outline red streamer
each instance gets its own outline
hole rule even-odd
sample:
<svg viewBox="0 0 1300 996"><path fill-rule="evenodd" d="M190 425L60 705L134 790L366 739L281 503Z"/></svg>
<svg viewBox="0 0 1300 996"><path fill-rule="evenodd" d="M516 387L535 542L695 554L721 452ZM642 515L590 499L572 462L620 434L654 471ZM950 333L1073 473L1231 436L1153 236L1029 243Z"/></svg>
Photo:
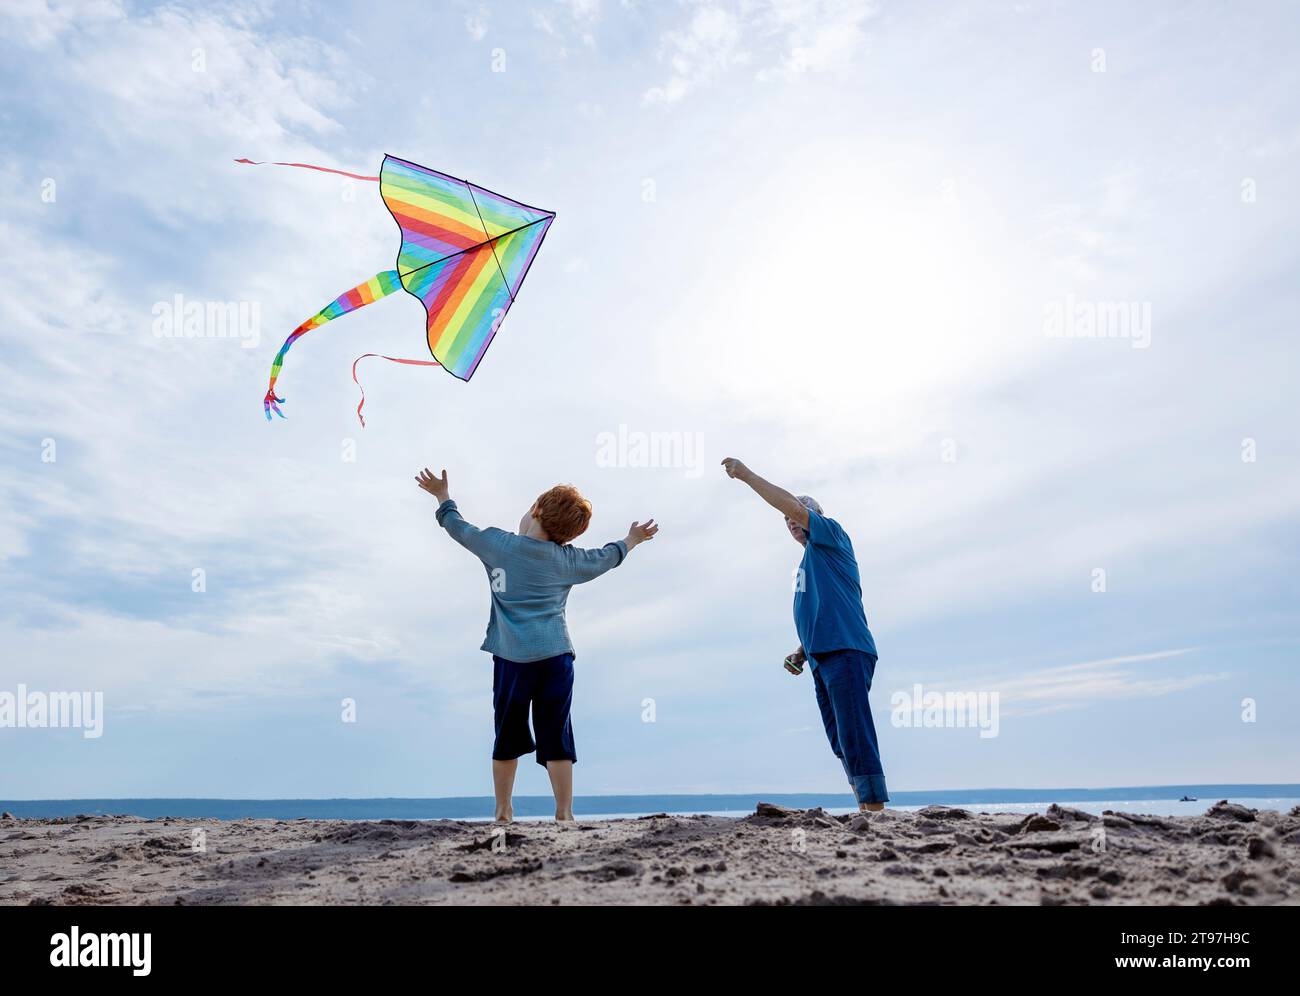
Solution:
<svg viewBox="0 0 1300 996"><path fill-rule="evenodd" d="M376 176L368 176L309 164L278 162L270 163L253 161L246 158L233 160L237 163L252 165L276 165L303 168L340 175L360 180L378 182L380 178Z"/></svg>
<svg viewBox="0 0 1300 996"><path fill-rule="evenodd" d="M436 361L429 361L390 357L382 354L367 353L357 357L353 364L352 373L354 383L356 383L361 394L361 398L357 407L357 415L362 427L366 427L362 411L365 401L364 390L357 377L357 365L364 359L368 357L378 357L393 362L406 365L431 366L442 366Z"/></svg>

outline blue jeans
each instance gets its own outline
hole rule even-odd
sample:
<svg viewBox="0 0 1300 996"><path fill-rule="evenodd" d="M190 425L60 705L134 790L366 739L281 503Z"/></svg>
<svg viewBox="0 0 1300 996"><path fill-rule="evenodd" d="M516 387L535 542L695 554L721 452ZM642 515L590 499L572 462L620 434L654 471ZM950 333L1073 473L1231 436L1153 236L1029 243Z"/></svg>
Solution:
<svg viewBox="0 0 1300 996"><path fill-rule="evenodd" d="M878 741L868 699L877 657L859 650L837 650L816 654L812 671L816 694L827 736L834 754L840 759L858 803L884 803L889 799L879 752Z"/></svg>

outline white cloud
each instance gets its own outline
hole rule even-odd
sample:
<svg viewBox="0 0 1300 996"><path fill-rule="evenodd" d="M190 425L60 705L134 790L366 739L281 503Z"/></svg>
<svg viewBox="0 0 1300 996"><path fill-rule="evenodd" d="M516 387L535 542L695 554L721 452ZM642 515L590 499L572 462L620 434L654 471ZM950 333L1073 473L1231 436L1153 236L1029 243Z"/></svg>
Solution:
<svg viewBox="0 0 1300 996"><path fill-rule="evenodd" d="M583 24L593 24L599 20L601 15L601 0L559 0L567 9L574 21Z"/></svg>
<svg viewBox="0 0 1300 996"><path fill-rule="evenodd" d="M293 558L292 547L305 539L293 514L282 515L250 488L245 459L215 456L210 441L231 431L217 420L203 424L215 392L249 389L246 412L257 413L256 387L281 334L338 290L337 266L287 248L330 244L381 261L391 250L391 223L382 217L358 226L359 209L338 199L336 183L313 176L303 184L232 163L237 154L328 162L329 154L298 137L336 130L328 110L344 103L337 53L309 39L259 37L244 14L231 17L166 8L142 16L92 22L61 9L29 12L28 41L38 45L50 79L71 87L96 110L83 118L54 161L55 199L43 200L41 173L11 154L0 165L6 180L0 236L8 263L0 273L4 320L0 338L13 365L0 423L15 445L7 455L0 552L11 557L30 553L32 535L60 544L60 567L85 585L152 586L152 591L187 591L191 567L207 567L219 592L235 570L272 573ZM157 339L150 332L150 306L181 291L193 299L251 298L264 305L261 349L243 351L235 341ZM118 653L123 678L134 670L128 645L189 640L190 621L135 626L120 642L105 640L104 626L126 625L80 613L61 631L70 661ZM83 229L112 209L153 228L163 262L144 263L124 249L120 230ZM312 620L321 597L298 576L272 582L289 614ZM248 222L236 240L177 255L199 225L225 223L234 218ZM259 519L279 537L230 566L222 552ZM58 603L35 591L11 598L9 612L58 613ZM39 588L78 600L75 584L50 571ZM54 464L40 460L45 437L58 447ZM168 437L179 421L187 427L185 444ZM262 637L285 624L267 616ZM191 67L197 50L206 54L201 73ZM258 599L251 599L241 618L254 618ZM382 230L387 238L368 243L369 234ZM219 640L204 643L219 656Z"/></svg>
<svg viewBox="0 0 1300 996"><path fill-rule="evenodd" d="M487 34L490 16L490 12L486 5L480 4L466 15L465 22L467 31L472 39L476 41L482 41Z"/></svg>
<svg viewBox="0 0 1300 996"><path fill-rule="evenodd" d="M587 48L596 48L596 29L601 19L602 11L600 0L553 0L553 8L535 8L532 12L532 20L535 28L562 44L558 52L561 58L568 56L567 41L573 35Z"/></svg>
<svg viewBox="0 0 1300 996"><path fill-rule="evenodd" d="M678 103L694 88L709 81L733 66L748 63L749 57L742 44L742 23L735 13L721 7L705 6L694 9L686 28L667 32L662 42L663 56L670 65L671 75L665 83L648 89L643 96L644 103L665 105Z"/></svg>
<svg viewBox="0 0 1300 996"><path fill-rule="evenodd" d="M125 17L124 7L115 0L8 0L0 10L0 19L8 25L14 36L30 46L41 48L50 45L74 26L104 28L104 22L119 20Z"/></svg>
<svg viewBox="0 0 1300 996"><path fill-rule="evenodd" d="M797 77L802 74L840 70L852 65L865 45L864 23L875 13L874 4L860 0L773 0L759 29L776 36L781 51L776 65L759 71L759 80Z"/></svg>
<svg viewBox="0 0 1300 996"><path fill-rule="evenodd" d="M1230 678L1229 672L1201 672L1178 674L1152 674L1144 665L1174 659L1192 652L1191 648L1124 656L1029 671L1008 679L976 684L980 690L997 692L1007 715L1031 715L1043 712L1080 707L1100 701L1159 698Z"/></svg>
<svg viewBox="0 0 1300 996"><path fill-rule="evenodd" d="M669 64L670 76L666 81L645 90L642 102L653 105L674 105L701 86L717 80L736 67L757 64L756 77L759 81L792 79L803 74L841 70L851 66L865 43L864 23L872 16L875 7L865 0L763 0L759 2L718 3L710 0L701 5L691 7L687 26L666 31L661 41L661 58Z"/></svg>
<svg viewBox="0 0 1300 996"><path fill-rule="evenodd" d="M1001 715L1008 717L1042 715L1080 708L1102 702L1155 699L1224 681L1231 677L1230 672L1186 671L1165 674L1155 668L1194 652L1197 648L1181 648L1040 668L1024 668L1009 676L974 671L959 679L939 680L925 679L920 681L924 692L997 694ZM911 693L913 688L902 679L882 691ZM917 672L934 673L935 667L927 666Z"/></svg>

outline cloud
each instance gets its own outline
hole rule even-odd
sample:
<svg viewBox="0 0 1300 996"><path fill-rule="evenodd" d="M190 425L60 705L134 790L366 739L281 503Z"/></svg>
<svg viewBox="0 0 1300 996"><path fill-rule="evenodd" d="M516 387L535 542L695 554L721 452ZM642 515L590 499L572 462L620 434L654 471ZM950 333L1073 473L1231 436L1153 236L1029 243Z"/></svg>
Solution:
<svg viewBox="0 0 1300 996"><path fill-rule="evenodd" d="M872 16L875 7L864 0L775 0L726 4L707 2L691 8L687 26L666 31L661 40L660 57L671 68L667 81L649 88L642 94L645 105L676 105L696 89L718 79L736 67L756 65L755 78L760 81L789 80L804 74L840 70L850 66L865 43L864 23Z"/></svg>
<svg viewBox="0 0 1300 996"><path fill-rule="evenodd" d="M1046 206L1039 214L1041 230L1033 239L1034 247L1053 260L1055 267L1073 287L1094 283L1131 268L1138 251L1134 236L1150 211L1143 187L1144 178L1138 166L1128 164L1110 169L1079 198Z"/></svg>
<svg viewBox="0 0 1300 996"><path fill-rule="evenodd" d="M490 13L486 5L480 4L466 15L465 21L466 29L474 41L482 41L488 31L488 25L490 17Z"/></svg>
<svg viewBox="0 0 1300 996"><path fill-rule="evenodd" d="M742 42L742 22L734 13L721 7L705 6L694 9L686 28L667 32L662 41L662 56L670 66L671 74L667 82L644 91L643 102L652 105L669 105L677 103L698 86L709 81L734 66L747 63L750 57Z"/></svg>
<svg viewBox="0 0 1300 996"><path fill-rule="evenodd" d="M342 87L359 81L341 65L338 53L312 39L283 34L262 38L247 15L165 8L135 17L90 17L30 4L21 33L51 84L36 97L34 112L61 123L70 92L93 110L65 135L51 131L57 152L6 153L0 231L7 259L24 261L0 270L4 322L0 334L11 375L0 414L5 436L0 553L33 583L5 586L5 632L25 632L25 619L61 620L59 640L69 662L114 659L107 672L130 684L136 658L188 646L194 662L224 653L214 633L258 621L267 666L275 657L265 636L278 628L289 643L301 625L305 661L326 661L347 647L348 636L312 639L317 613L339 615L312 580L330 572L318 555L323 536L310 537L250 488L248 456L217 456L212 442L233 429L203 415L219 396L264 367L273 332L256 352L233 341L160 339L151 334L151 305L180 292L193 299L242 297L264 303L265 331L291 325L339 288L317 260L289 248L331 243L365 252L370 232L384 229L383 254L392 250L385 218L361 226L331 181L295 184L230 162L244 152L327 163L331 156L310 138L338 129L328 110L347 104ZM262 575L283 599L288 621L262 611L262 599L228 591L238 576ZM195 566L209 569L215 596L177 603ZM277 533L275 541L234 553L251 522ZM393 642L363 635L352 645L362 657ZM154 232L132 252L124 246L131 224ZM296 280L308 299L283 302L283 286ZM162 684L131 684L145 702L163 691ZM213 236L233 218L244 227L233 240ZM95 222L117 212L129 221L104 229ZM233 610L235 616L206 618L206 610ZM232 682L250 672L227 668Z"/></svg>
<svg viewBox="0 0 1300 996"><path fill-rule="evenodd" d="M582 24L593 24L599 20L601 15L601 0L559 0L562 6L566 7L572 19L576 22Z"/></svg>
<svg viewBox="0 0 1300 996"><path fill-rule="evenodd" d="M1102 701L1158 698L1228 679L1229 672L1202 672L1168 675L1152 674L1139 665L1175 659L1193 652L1195 648L1183 648L1116 657L1027 671L1009 678L970 681L961 689L998 694L1003 715L1034 715L1081 707Z"/></svg>
<svg viewBox="0 0 1300 996"><path fill-rule="evenodd" d="M120 20L126 16L122 5L114 0L9 0L0 11L0 19L9 26L13 36L26 44L36 48L43 48L52 44L76 25L81 27L92 26L102 28L105 22Z"/></svg>
<svg viewBox="0 0 1300 996"><path fill-rule="evenodd" d="M552 8L533 8L532 19L535 28L563 44L558 53L561 58L568 56L567 41L573 35L587 48L595 48L597 43L595 31L601 19L602 11L600 0L555 0Z"/></svg>
<svg viewBox="0 0 1300 996"><path fill-rule="evenodd" d="M875 12L874 4L860 0L773 0L759 28L775 37L780 50L776 65L758 70L758 80L789 79L805 74L841 70L851 65L864 47L866 36L863 25Z"/></svg>

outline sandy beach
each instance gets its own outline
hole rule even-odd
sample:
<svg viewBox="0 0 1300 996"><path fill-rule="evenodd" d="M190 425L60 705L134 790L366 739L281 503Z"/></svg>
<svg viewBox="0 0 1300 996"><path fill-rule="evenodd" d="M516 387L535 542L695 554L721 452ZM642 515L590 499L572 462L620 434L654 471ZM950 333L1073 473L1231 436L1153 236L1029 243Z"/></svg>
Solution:
<svg viewBox="0 0 1300 996"><path fill-rule="evenodd" d="M1285 814L1219 802L1201 816L1168 818L1109 812L1100 817L1055 805L1039 816L989 815L935 805L919 811L841 816L760 804L749 817L656 816L575 824L516 823L506 827L465 821L173 820L104 815L30 821L0 816L0 903L8 905L263 904L1046 904L1295 904L1300 901L1300 806Z"/></svg>

